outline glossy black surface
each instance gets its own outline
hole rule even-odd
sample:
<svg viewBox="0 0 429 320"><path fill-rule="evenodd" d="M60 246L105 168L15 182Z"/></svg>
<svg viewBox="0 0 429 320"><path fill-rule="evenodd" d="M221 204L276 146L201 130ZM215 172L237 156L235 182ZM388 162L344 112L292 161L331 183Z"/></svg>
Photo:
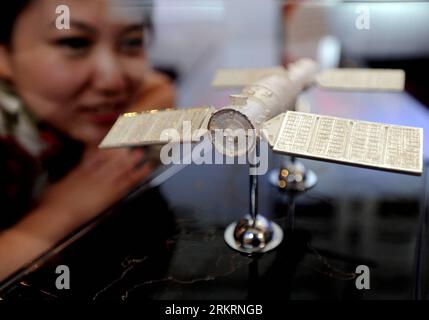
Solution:
<svg viewBox="0 0 429 320"><path fill-rule="evenodd" d="M278 250L253 259L232 251L224 242L223 233L226 226L248 212L248 178L246 165L190 165L162 185L160 189L151 190L117 208L115 213L63 250L39 264L35 271L7 286L0 295L4 299L71 299L128 301L134 299L251 299L255 298L276 299L412 299L420 288L422 298L428 298L427 276L427 255L424 247L418 252L417 245L425 206L424 197L428 187L424 185L425 176L415 177L312 161L304 162L318 174L319 181L315 188L294 197L287 196L269 185L266 175L260 177L260 213L277 221L285 229L285 238ZM370 290L356 290L354 269L362 263L370 268ZM55 267L65 263L70 269L70 290L58 290L55 286ZM422 278L416 276L416 259L421 252ZM271 156L273 166L280 161L280 156ZM428 241L423 233L422 245Z"/></svg>

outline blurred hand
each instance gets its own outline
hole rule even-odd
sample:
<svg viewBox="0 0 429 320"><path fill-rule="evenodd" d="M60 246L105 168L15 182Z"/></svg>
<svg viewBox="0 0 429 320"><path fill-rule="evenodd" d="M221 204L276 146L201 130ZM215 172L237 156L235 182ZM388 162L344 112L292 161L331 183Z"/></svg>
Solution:
<svg viewBox="0 0 429 320"><path fill-rule="evenodd" d="M91 149L85 154L81 163L64 178L50 187L45 193L41 200L39 207L50 210L55 210L60 214L65 211L70 214L72 219L82 223L90 219L103 211L126 195L129 191L146 177L152 170L152 166L149 162L139 167L145 153L140 149L128 150L130 149L99 150Z"/></svg>
<svg viewBox="0 0 429 320"><path fill-rule="evenodd" d="M175 88L173 84L169 78L161 73L156 71L150 71L146 76L145 80L144 85L140 94L137 98L134 104L130 107L129 111L137 112L142 111L156 109L172 108L175 107Z"/></svg>

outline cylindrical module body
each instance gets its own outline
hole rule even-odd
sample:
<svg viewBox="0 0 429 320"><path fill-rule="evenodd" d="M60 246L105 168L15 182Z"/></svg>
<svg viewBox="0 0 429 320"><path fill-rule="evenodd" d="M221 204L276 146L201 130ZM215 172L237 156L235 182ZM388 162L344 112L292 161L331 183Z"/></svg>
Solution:
<svg viewBox="0 0 429 320"><path fill-rule="evenodd" d="M277 74L265 77L244 88L240 94L231 96L231 105L218 110L211 117L208 124L208 128L212 133L213 142L217 150L229 156L240 156L247 152L254 147L254 142L259 129L264 122L287 110L293 109L296 99L299 93L314 80L318 69L317 64L313 61L309 59L302 59L290 65L284 74ZM239 136L245 132L245 137Z"/></svg>

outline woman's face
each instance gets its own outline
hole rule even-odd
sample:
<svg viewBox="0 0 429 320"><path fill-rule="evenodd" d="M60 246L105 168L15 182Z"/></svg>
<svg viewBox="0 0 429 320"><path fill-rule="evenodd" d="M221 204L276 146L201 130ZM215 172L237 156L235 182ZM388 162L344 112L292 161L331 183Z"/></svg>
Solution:
<svg viewBox="0 0 429 320"><path fill-rule="evenodd" d="M100 142L119 114L125 111L132 103L142 85L146 67L146 59L143 46L143 15L138 14L133 17L124 14L124 8L116 7L108 0L38 0L32 2L22 13L16 22L12 37L11 47L7 50L3 50L1 54L6 55L7 76L12 82L15 88L30 110L38 117L75 139L91 144ZM55 11L58 5L67 5L70 10L70 29L59 30L56 26L56 19L61 15Z"/></svg>

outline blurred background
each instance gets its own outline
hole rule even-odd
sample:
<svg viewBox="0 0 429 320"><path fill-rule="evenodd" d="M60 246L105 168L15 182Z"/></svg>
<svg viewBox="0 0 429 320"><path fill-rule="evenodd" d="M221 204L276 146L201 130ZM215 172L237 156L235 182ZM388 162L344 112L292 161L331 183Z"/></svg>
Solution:
<svg viewBox="0 0 429 320"><path fill-rule="evenodd" d="M335 67L366 67L403 68L407 75L406 89L426 105L429 105L428 81L424 78L429 68L429 3L421 1L369 1L297 0L291 1L269 0L157 0L154 13L155 23L155 39L150 51L154 65L170 72L177 82L179 92L178 104L182 106L205 104L210 94L209 84L217 68L235 67L239 68L272 66L287 63L302 57L309 57L318 61L322 68Z"/></svg>

